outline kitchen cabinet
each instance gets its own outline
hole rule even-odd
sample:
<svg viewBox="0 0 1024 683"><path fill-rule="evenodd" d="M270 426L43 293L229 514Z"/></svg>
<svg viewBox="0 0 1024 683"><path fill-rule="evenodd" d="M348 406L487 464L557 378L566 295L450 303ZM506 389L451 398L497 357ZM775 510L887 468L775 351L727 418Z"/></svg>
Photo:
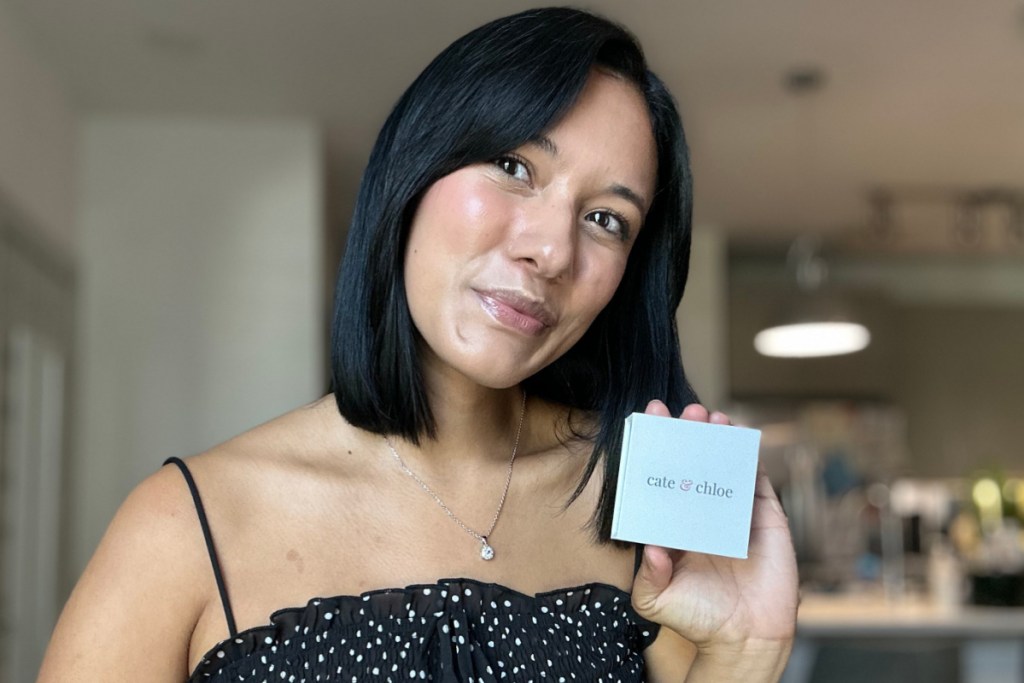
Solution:
<svg viewBox="0 0 1024 683"><path fill-rule="evenodd" d="M883 683L869 671L888 658L909 671L940 667L950 663L943 672L948 678L928 678L929 681L946 680L964 683L1021 683L1024 679L1024 608L963 606L951 608L938 606L920 597L893 601L877 596L854 595L830 596L812 594L803 596L798 617L797 642L782 681L786 683L810 683L814 681L838 681L837 673L824 670L820 656L829 648L842 650L846 657L841 674L852 680L868 680ZM906 681L918 680L904 673ZM831 657L832 665L840 659Z"/></svg>

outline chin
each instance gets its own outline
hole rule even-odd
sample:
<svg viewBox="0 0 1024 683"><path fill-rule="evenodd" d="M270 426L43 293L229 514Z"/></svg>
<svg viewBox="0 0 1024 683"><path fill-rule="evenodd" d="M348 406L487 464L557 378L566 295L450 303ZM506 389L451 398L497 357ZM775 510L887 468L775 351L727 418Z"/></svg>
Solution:
<svg viewBox="0 0 1024 683"><path fill-rule="evenodd" d="M524 374L521 368L517 370L497 368L492 367L480 368L476 372L470 371L462 373L467 377L481 387L498 390L511 388L517 386L533 374Z"/></svg>
<svg viewBox="0 0 1024 683"><path fill-rule="evenodd" d="M481 387L498 390L515 387L543 368L542 364L517 360L515 355L498 350L493 347L484 353L474 354L470 358L464 355L460 358L440 359L452 371Z"/></svg>
<svg viewBox="0 0 1024 683"><path fill-rule="evenodd" d="M575 335L557 342L553 339L530 339L517 337L485 326L481 329L469 327L460 329L456 335L437 339L438 344L432 347L429 343L424 344L426 371L430 368L440 369L442 375L452 373L463 377L481 387L493 389L506 389L514 387L547 367L571 347L570 341L576 343Z"/></svg>

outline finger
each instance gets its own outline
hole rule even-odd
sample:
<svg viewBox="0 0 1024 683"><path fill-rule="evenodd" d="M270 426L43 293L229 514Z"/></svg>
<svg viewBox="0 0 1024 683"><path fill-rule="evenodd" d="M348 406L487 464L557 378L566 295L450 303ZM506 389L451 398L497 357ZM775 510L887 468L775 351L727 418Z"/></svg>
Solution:
<svg viewBox="0 0 1024 683"><path fill-rule="evenodd" d="M715 411L709 415L709 422L716 424L731 425L731 421L727 415L719 411Z"/></svg>
<svg viewBox="0 0 1024 683"><path fill-rule="evenodd" d="M763 518L757 521L759 526L768 523L762 516L767 515L773 518L785 521L787 517L773 486L764 468L759 463L755 485L755 516Z"/></svg>
<svg viewBox="0 0 1024 683"><path fill-rule="evenodd" d="M635 609L643 613L651 613L654 609L658 598L668 585L672 576L673 563L668 550L659 546L647 545L644 549L641 565L634 581L632 593L632 603Z"/></svg>
<svg viewBox="0 0 1024 683"><path fill-rule="evenodd" d="M709 417L707 409L702 406L702 405L694 403L686 406L680 415L680 418L695 421L707 422Z"/></svg>
<svg viewBox="0 0 1024 683"><path fill-rule="evenodd" d="M755 486L755 497L757 497L777 499L774 488L766 471L760 463L758 465Z"/></svg>
<svg viewBox="0 0 1024 683"><path fill-rule="evenodd" d="M656 399L649 402L645 410L645 414L666 417L671 417L671 414L668 408L662 401Z"/></svg>

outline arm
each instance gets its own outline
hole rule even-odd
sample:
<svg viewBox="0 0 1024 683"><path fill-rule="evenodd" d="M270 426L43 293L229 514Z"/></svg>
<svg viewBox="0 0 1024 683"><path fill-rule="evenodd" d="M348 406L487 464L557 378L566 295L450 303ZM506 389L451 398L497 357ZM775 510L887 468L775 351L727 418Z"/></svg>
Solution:
<svg viewBox="0 0 1024 683"><path fill-rule="evenodd" d="M779 680L785 667L795 633L798 594L796 561L786 517L766 475L760 471L756 485L748 559L743 560L649 546L645 547L642 565L633 585L633 606L640 615L671 630L693 645L688 670L674 669L665 677L657 670L657 680L765 683ZM700 405L690 405L680 418L728 424L728 418L721 414L709 415ZM648 407L647 413L669 416L664 404L654 401Z"/></svg>
<svg viewBox="0 0 1024 683"><path fill-rule="evenodd" d="M39 683L73 683L79 681L163 681L179 683L187 678L188 654L192 632L213 587L212 573L207 562L196 514L184 481L175 469L164 468L140 484L121 506L65 607L52 636L38 679Z"/></svg>

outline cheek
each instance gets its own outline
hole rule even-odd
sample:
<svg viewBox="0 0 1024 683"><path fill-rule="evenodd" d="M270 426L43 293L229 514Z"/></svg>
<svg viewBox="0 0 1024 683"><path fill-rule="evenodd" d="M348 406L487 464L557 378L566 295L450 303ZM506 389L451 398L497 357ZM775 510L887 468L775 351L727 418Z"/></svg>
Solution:
<svg viewBox="0 0 1024 683"><path fill-rule="evenodd" d="M583 286L579 287L574 296L573 307L576 313L576 328L573 333L578 336L582 336L602 310L606 307L613 297L621 281L625 268L625 259L614 259L593 263L587 263L587 276L583 280Z"/></svg>
<svg viewBox="0 0 1024 683"><path fill-rule="evenodd" d="M610 302L621 283L626 267L627 260L625 256L619 258L612 258L599 269L600 275L595 277L590 289L591 294L590 299L596 309L595 316Z"/></svg>
<svg viewBox="0 0 1024 683"><path fill-rule="evenodd" d="M425 194L418 207L413 220L409 241L410 249L424 250L442 253L450 257L471 253L476 249L496 239L495 218L500 212L502 200L488 184L475 179L468 170L456 172L436 182Z"/></svg>

